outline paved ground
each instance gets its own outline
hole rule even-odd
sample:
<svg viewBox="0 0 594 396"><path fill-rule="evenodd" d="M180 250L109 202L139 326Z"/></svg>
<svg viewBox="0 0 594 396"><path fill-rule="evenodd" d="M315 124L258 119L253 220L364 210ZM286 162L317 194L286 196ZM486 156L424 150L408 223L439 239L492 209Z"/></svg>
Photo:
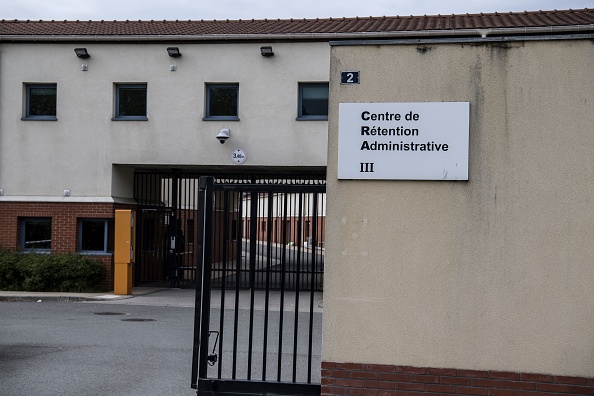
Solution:
<svg viewBox="0 0 594 396"><path fill-rule="evenodd" d="M64 302L56 297L39 296L38 300L0 302L0 396L43 395L80 396L115 395L130 396L193 395L197 394L191 387L191 370L194 309L190 307L137 305L95 301Z"/></svg>
<svg viewBox="0 0 594 396"><path fill-rule="evenodd" d="M190 386L195 293L193 289L134 288L132 296L116 296L112 293L86 294L0 292L0 396L39 395L83 396L100 395L196 395ZM314 300L316 323L321 326L322 299L320 293L316 293ZM220 318L220 295L213 291L213 324ZM240 316L245 314L250 299L248 291L240 299ZM255 310L261 310L264 305L264 293L256 293L254 297ZM284 311L292 311L296 302L294 296L285 297ZM309 307L307 294L299 299L300 312ZM271 306L279 308L277 296L273 293ZM316 348L320 348L321 338L316 337ZM225 299L226 310L233 299Z"/></svg>

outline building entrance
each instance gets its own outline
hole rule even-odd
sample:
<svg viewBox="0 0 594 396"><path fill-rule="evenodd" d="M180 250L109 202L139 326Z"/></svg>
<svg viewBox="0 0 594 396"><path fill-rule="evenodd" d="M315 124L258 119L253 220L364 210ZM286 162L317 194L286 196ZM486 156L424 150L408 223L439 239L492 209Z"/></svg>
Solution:
<svg viewBox="0 0 594 396"><path fill-rule="evenodd" d="M263 190L256 193L237 190L233 193L220 191L215 193L214 219L218 227L216 233L212 235L214 245L213 287L232 286L278 289L314 286L314 290L321 290L323 269L323 253L325 238L325 193L320 195L306 193L299 187L315 185L325 186L325 177L321 175L296 175L279 178L275 176L249 175L218 175L215 179L219 185L255 185L262 189L265 184L275 186L273 190ZM171 287L195 287L197 276L196 265L200 215L198 210L199 180L202 174L172 171L168 172L135 172L134 195L137 205L137 252L134 270L134 285L159 285ZM220 264L224 259L237 264L236 272L223 268ZM248 268L249 260L254 260L254 268ZM249 257L247 252L253 252L253 257Z"/></svg>

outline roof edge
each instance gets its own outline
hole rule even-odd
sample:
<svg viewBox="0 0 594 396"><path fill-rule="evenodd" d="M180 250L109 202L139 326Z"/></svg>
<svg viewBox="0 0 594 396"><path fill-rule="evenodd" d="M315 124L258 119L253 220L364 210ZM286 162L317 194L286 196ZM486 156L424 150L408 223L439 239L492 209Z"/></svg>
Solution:
<svg viewBox="0 0 594 396"><path fill-rule="evenodd" d="M439 18L455 16L466 17L496 17L506 15L533 15L553 13L571 13L588 11L592 11L594 8L584 7L583 8L555 9L494 12L455 13L437 14L425 14L368 16L336 17L284 18L280 18L214 19L149 19L125 19L80 20L30 19L13 19L1 18L0 22L27 23L49 22L64 23L124 23L131 22L154 23L199 22L216 22L220 23L239 22L247 23L260 22L297 22L304 21L309 22L344 21L377 20L389 18L403 19L416 18Z"/></svg>
<svg viewBox="0 0 594 396"><path fill-rule="evenodd" d="M594 23L585 25L573 25L530 27L492 28L455 29L439 30L401 31L360 32L346 33L292 33L270 34L218 34L196 35L0 35L0 42L70 42L74 41L87 42L93 41L98 42L141 42L152 41L173 42L196 41L254 41L297 40L301 41L314 40L329 40L383 38L409 38L432 37L480 36L484 38L488 36L497 35L564 34L568 34L594 31Z"/></svg>

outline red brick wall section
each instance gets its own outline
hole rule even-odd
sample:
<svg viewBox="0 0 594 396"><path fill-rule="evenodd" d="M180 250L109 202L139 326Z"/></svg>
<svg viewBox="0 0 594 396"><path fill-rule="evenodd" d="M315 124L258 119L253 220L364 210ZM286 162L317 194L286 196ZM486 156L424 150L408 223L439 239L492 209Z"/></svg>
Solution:
<svg viewBox="0 0 594 396"><path fill-rule="evenodd" d="M129 209L133 207L108 203L54 203L32 202L0 202L0 248L15 250L19 248L19 218L24 217L52 217L52 253L59 253L76 252L77 246L77 219L82 218L102 218L109 219L114 218L114 209ZM104 265L106 272L104 287L109 290L113 290L113 278L114 268L113 255L95 255L91 257Z"/></svg>
<svg viewBox="0 0 594 396"><path fill-rule="evenodd" d="M514 396L590 395L594 395L594 378L587 378L507 372L429 368L383 365L343 363L322 362L322 395L377 396L459 395Z"/></svg>

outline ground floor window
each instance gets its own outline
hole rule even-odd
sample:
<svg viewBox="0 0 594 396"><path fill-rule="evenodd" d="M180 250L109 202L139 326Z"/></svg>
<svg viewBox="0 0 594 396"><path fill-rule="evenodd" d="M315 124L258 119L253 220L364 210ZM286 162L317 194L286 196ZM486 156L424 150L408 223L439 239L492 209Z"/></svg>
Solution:
<svg viewBox="0 0 594 396"><path fill-rule="evenodd" d="M113 252L112 240L111 235L113 232L113 221L110 219L79 219L78 236L78 250L82 253L93 253L97 254Z"/></svg>
<svg viewBox="0 0 594 396"><path fill-rule="evenodd" d="M52 222L51 218L44 218L21 218L19 223L20 227L20 248L25 251L47 252L51 251L51 243L52 239L51 235L52 227Z"/></svg>

